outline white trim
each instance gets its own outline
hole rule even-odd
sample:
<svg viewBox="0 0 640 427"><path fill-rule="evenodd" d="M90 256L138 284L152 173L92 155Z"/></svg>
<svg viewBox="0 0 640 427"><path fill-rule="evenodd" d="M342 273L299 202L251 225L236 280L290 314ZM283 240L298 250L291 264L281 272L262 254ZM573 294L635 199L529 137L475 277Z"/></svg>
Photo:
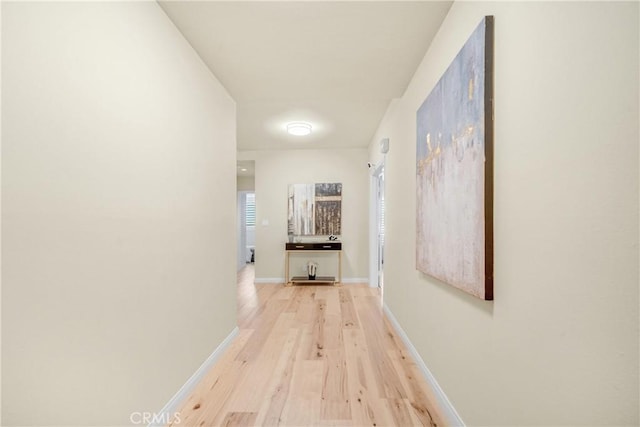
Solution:
<svg viewBox="0 0 640 427"><path fill-rule="evenodd" d="M343 278L341 283L346 284L367 284L369 281L369 279L365 277L363 278Z"/></svg>
<svg viewBox="0 0 640 427"><path fill-rule="evenodd" d="M284 278L255 278L254 281L255 284L284 284ZM363 278L343 278L341 283L346 284L355 284L368 283L369 279L365 277Z"/></svg>
<svg viewBox="0 0 640 427"><path fill-rule="evenodd" d="M247 191L239 190L237 193L237 271L239 271L246 266L246 256L244 248L246 247L247 238L246 233L246 199Z"/></svg>
<svg viewBox="0 0 640 427"><path fill-rule="evenodd" d="M378 220L377 216L378 204L378 178L381 172L386 167L386 155L383 155L382 161L374 165L369 169L370 180L369 189L370 187L369 204L369 275L368 282L370 287L374 288L378 287L378 237Z"/></svg>
<svg viewBox="0 0 640 427"><path fill-rule="evenodd" d="M284 284L284 278L254 278L254 283L257 284Z"/></svg>
<svg viewBox="0 0 640 427"><path fill-rule="evenodd" d="M375 172L379 166L373 165L369 171L369 187L370 191L369 200L369 286L373 288L377 287L377 250L376 219L376 211L375 207L377 198L376 193L376 179Z"/></svg>
<svg viewBox="0 0 640 427"><path fill-rule="evenodd" d="M400 325L386 303L383 305L385 314L396 331L413 357L416 363L432 390L436 398L438 407L442 412L443 416L445 417L444 424L447 425L464 427L465 425L463 421L430 371L405 332Z"/></svg>
<svg viewBox="0 0 640 427"><path fill-rule="evenodd" d="M239 333L239 328L236 326L231 332L218 346L205 361L167 403L158 414L166 414L170 417L179 410L179 405L188 397L195 387L204 377L210 370L215 363ZM161 427L168 424L164 422L162 424L152 423L148 427Z"/></svg>

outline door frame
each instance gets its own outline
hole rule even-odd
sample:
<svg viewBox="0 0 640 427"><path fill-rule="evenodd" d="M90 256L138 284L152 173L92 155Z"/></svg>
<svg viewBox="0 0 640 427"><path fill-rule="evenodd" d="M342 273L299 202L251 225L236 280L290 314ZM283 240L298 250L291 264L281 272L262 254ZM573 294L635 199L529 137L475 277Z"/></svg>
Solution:
<svg viewBox="0 0 640 427"><path fill-rule="evenodd" d="M246 243L247 239L246 234L246 195L253 191L243 190L238 190L237 193L237 271L239 271L246 266Z"/></svg>
<svg viewBox="0 0 640 427"><path fill-rule="evenodd" d="M378 266L379 264L379 253L378 249L379 245L378 224L378 196L379 176L381 172L384 173L385 165L385 157L379 164L373 165L370 169L370 179L369 232L369 286L376 288L379 286L378 280L379 276Z"/></svg>

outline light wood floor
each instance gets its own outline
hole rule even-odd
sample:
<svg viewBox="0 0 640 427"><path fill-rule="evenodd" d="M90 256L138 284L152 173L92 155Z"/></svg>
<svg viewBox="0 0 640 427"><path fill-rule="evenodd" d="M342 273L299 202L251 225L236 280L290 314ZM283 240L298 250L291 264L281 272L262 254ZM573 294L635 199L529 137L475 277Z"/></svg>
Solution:
<svg viewBox="0 0 640 427"><path fill-rule="evenodd" d="M281 285L253 285L253 267L246 267L238 276L238 313L239 335L183 405L180 414L180 423L174 426L402 426L439 426L443 423L430 401L431 395L423 378L405 347L383 314L379 291L364 285L285 287Z"/></svg>

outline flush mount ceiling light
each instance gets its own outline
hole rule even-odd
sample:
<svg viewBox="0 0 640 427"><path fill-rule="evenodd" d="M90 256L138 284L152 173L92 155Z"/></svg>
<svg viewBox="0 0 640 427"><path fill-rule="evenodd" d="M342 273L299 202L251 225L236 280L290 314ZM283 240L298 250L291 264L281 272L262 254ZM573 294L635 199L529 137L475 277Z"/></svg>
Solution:
<svg viewBox="0 0 640 427"><path fill-rule="evenodd" d="M287 132L292 135L300 136L309 135L312 130L311 124L303 122L293 122L286 125Z"/></svg>

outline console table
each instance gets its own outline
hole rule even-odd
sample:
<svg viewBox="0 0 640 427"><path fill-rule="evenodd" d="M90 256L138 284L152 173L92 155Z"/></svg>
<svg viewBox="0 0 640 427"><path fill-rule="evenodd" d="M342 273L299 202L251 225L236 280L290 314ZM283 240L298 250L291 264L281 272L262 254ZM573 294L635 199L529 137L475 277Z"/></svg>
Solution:
<svg viewBox="0 0 640 427"><path fill-rule="evenodd" d="M303 283L307 284L320 283L332 283L335 285L341 283L342 279L341 256L342 246L342 242L332 242L296 243L286 243L285 252L285 285L290 286L296 283ZM308 276L298 276L290 277L289 268L290 254L293 252L303 252L308 253L319 252L326 253L328 252L337 254L338 262L338 278L331 276L319 276L312 280L308 279Z"/></svg>

